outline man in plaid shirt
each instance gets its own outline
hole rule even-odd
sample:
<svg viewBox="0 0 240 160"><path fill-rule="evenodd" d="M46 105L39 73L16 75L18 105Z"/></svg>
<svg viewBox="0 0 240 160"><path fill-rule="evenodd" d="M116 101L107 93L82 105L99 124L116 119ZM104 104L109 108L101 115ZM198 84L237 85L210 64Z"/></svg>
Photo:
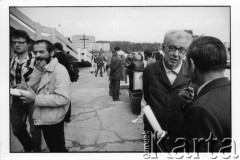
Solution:
<svg viewBox="0 0 240 160"><path fill-rule="evenodd" d="M12 104L10 108L10 112L12 128L13 133L18 139L23 146L25 152L41 152L41 130L34 125L33 117L32 116L34 108L33 104L24 104L20 98L16 96L12 96ZM14 30L11 37L11 41L15 54L10 61L10 84L12 88L14 88L23 83L26 83L29 79L30 76L33 71L34 66L35 62L35 55L28 51L30 39L29 35L25 31L21 30ZM30 127L30 134L28 133L27 128L26 122L27 116L29 121Z"/></svg>

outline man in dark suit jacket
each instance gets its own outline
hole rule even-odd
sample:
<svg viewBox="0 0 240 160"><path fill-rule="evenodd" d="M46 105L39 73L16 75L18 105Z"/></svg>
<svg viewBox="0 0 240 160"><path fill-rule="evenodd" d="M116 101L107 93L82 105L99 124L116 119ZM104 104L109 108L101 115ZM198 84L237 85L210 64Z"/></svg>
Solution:
<svg viewBox="0 0 240 160"><path fill-rule="evenodd" d="M110 66L111 71L110 74L110 78L112 85L112 95L113 101L120 101L119 95L120 87L120 81L122 78L123 77L122 72L122 63L121 58L117 53L116 51L113 51L113 55Z"/></svg>
<svg viewBox="0 0 240 160"><path fill-rule="evenodd" d="M170 31L164 36L163 50L165 54L164 59L150 64L144 69L143 74L143 88L144 98L146 102L151 108L162 129L169 133L165 145L167 147L167 151L171 151L173 147L175 139L181 136L182 133L181 122L183 118L183 113L184 109L183 106L185 103L178 95L179 91L190 83L190 80L187 76L187 68L186 64L183 59L192 40L192 36L184 31ZM145 115L144 118L144 131L153 131L153 130Z"/></svg>
<svg viewBox="0 0 240 160"><path fill-rule="evenodd" d="M224 76L223 70L225 70L227 62L227 57L226 50L223 44L219 39L212 37L201 37L193 42L190 46L187 57L189 68L189 74L193 82L200 86L196 95L193 101L186 108L183 125L184 131L184 136L189 144L189 148L188 148L190 152L225 152L231 150L230 140L231 136L231 109L230 82L228 78ZM192 138L196 138L195 141L199 141L199 145L194 145L194 139ZM208 144L210 144L210 148L208 148ZM217 140L212 140L215 138Z"/></svg>

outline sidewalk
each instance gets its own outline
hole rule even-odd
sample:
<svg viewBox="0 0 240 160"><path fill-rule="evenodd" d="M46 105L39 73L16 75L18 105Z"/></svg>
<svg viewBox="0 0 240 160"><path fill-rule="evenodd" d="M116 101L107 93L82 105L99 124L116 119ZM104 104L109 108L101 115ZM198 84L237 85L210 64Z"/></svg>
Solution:
<svg viewBox="0 0 240 160"><path fill-rule="evenodd" d="M143 124L134 124L130 122L138 116L131 113L131 108L127 89L121 89L120 99L123 101L112 101L112 98L108 94L108 90L109 80L105 72L102 77L95 77L95 75L90 73L90 68L81 68L80 75L78 82L72 84L71 88L72 112L72 117L71 122L65 124L65 132L66 146L70 152L143 152L143 143L142 138L143 128ZM12 139L11 144L11 151L16 152L22 151L22 147L13 135L11 134ZM48 151L45 142L42 146L43 151Z"/></svg>

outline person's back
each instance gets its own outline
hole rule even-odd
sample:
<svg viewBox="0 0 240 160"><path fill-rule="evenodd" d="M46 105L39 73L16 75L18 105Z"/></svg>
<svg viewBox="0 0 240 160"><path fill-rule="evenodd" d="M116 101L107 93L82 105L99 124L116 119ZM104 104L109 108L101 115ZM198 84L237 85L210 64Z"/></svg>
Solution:
<svg viewBox="0 0 240 160"><path fill-rule="evenodd" d="M59 63L63 65L67 70L69 73L70 67L67 56L64 52L59 52L57 53L53 56L57 58Z"/></svg>
<svg viewBox="0 0 240 160"><path fill-rule="evenodd" d="M104 57L100 52L99 55L96 56L97 70L95 76L96 78L99 70L100 70L100 76L103 77L102 69L104 62Z"/></svg>
<svg viewBox="0 0 240 160"><path fill-rule="evenodd" d="M68 74L70 70L70 67L66 53L64 53L62 44L60 43L55 43L54 45L54 49L55 53L53 57L55 58L55 56L58 60L58 62L64 66L65 66L66 70L67 68Z"/></svg>
<svg viewBox="0 0 240 160"><path fill-rule="evenodd" d="M198 85L199 87L192 102L187 106L184 114L183 129L183 137L188 141L189 145L189 151L192 152L231 152L231 146L230 142L231 138L231 93L230 80L226 77L224 77L224 71L226 68L227 56L225 47L221 41L217 38L208 36L204 36L199 38L192 43L189 48L187 57L189 76L194 84ZM200 144L196 151L194 139L204 139L205 143ZM210 141L214 139L217 140L217 143L212 143ZM209 142L211 144L211 148L209 148Z"/></svg>
<svg viewBox="0 0 240 160"><path fill-rule="evenodd" d="M96 63L99 64L103 64L104 58L104 56L102 55L98 55L96 58Z"/></svg>
<svg viewBox="0 0 240 160"><path fill-rule="evenodd" d="M53 57L53 58L57 58L59 63L63 65L67 70L70 77L70 65L67 53L64 53L62 44L60 43L55 43L54 45L54 49L55 53ZM64 120L66 121L64 122L70 122L71 120L71 101L69 107L69 108Z"/></svg>
<svg viewBox="0 0 240 160"><path fill-rule="evenodd" d="M214 127L219 129L216 129L218 130L214 132L214 134L221 142L225 137L231 137L231 117L225 115L231 115L231 98L230 96L231 92L230 81L225 77L223 78L217 79L212 82L211 82L207 85L213 85L211 90L207 90L207 89L200 92L192 103L191 106L192 107L196 106L200 107L200 106L209 113L216 116L211 120L216 122L216 124L220 124L215 126ZM185 114L187 114L191 112L191 108L188 109L189 112ZM199 111L202 112L200 109L199 107ZM217 128L218 126L222 126L221 127ZM204 125L202 129L200 130L204 129ZM201 115L198 116L202 116L202 113Z"/></svg>

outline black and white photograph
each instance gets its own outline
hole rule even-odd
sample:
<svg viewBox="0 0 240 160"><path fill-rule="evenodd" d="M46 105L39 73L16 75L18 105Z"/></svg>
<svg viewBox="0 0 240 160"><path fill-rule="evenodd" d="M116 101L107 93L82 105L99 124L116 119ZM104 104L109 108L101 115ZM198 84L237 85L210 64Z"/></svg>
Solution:
<svg viewBox="0 0 240 160"><path fill-rule="evenodd" d="M4 79L2 83L4 104L2 104L1 125L0 157L7 160L14 159L42 159L163 159L238 159L240 142L238 138L238 97L239 79L238 71L239 65L237 51L239 31L239 12L237 8L237 3L187 3L164 3L158 2L128 3L83 3L49 2L45 4L37 1L18 3L4 1L0 3L4 21L1 27L4 61L1 68Z"/></svg>

